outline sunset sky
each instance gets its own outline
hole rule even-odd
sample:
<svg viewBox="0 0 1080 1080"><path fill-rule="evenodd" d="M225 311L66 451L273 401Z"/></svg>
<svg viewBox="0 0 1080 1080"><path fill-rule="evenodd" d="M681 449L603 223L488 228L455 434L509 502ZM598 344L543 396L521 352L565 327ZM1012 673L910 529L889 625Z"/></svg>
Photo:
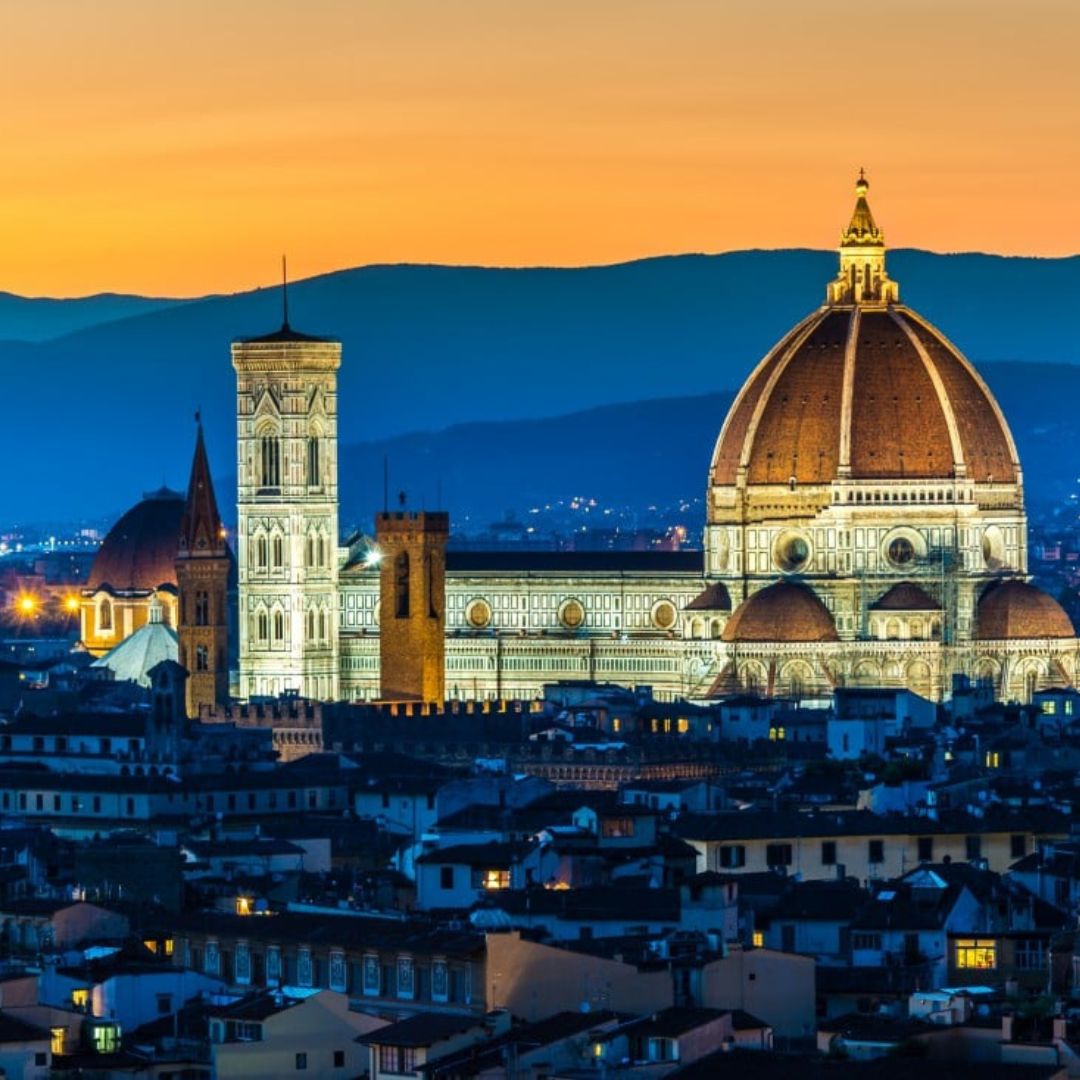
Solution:
<svg viewBox="0 0 1080 1080"><path fill-rule="evenodd" d="M297 277L370 262L581 265L674 252L836 244L859 165L867 167L873 207L892 245L1056 256L1080 252L1080 62L1080 5L1073 0L911 0L897 4L792 0L736 4L718 0L106 0L7 1L3 21L3 165L0 175L0 290L62 297L106 290L178 295L245 289L272 280L284 250Z"/></svg>

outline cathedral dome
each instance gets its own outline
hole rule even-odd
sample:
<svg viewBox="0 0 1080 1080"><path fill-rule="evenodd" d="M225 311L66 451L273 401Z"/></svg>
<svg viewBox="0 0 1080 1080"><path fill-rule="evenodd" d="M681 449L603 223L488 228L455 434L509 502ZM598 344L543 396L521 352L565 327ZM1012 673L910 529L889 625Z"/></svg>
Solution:
<svg viewBox="0 0 1080 1080"><path fill-rule="evenodd" d="M710 474L712 486L827 485L838 479L867 481L968 479L978 484L1019 484L1018 456L1004 417L986 385L960 351L919 314L899 304L898 286L885 274L885 241L866 204L867 182L859 179L855 214L840 243L840 274L828 287L828 302L787 333L751 374L729 411L714 452Z"/></svg>
<svg viewBox="0 0 1080 1080"><path fill-rule="evenodd" d="M981 640L1071 638L1075 636L1075 630L1068 615L1056 600L1036 587L1017 579L1011 579L992 586L984 593L978 604L976 637Z"/></svg>
<svg viewBox="0 0 1080 1080"><path fill-rule="evenodd" d="M116 592L154 590L163 585L176 587L177 581L175 566L180 528L185 502L179 493L164 487L146 497L121 517L110 530L95 557L88 580L88 588L93 589L106 585Z"/></svg>
<svg viewBox="0 0 1080 1080"><path fill-rule="evenodd" d="M810 589L790 581L781 581L766 587L751 595L738 607L725 626L721 639L728 642L818 642L839 640L833 618L826 607Z"/></svg>

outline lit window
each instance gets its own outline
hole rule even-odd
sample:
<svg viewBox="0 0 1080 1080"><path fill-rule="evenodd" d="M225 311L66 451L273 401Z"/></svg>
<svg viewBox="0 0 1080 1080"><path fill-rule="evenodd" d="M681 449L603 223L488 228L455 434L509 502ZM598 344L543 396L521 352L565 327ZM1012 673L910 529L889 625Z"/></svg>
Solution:
<svg viewBox="0 0 1080 1080"><path fill-rule="evenodd" d="M763 931L755 930L752 935L752 943L755 948L760 948L764 947L764 935Z"/></svg>
<svg viewBox="0 0 1080 1080"><path fill-rule="evenodd" d="M1056 714L1056 702L1052 700L1045 700L1042 705L1042 710L1045 714L1052 715Z"/></svg>
<svg viewBox="0 0 1080 1080"><path fill-rule="evenodd" d="M507 869L489 869L482 872L481 876L482 888L489 890L497 890L508 889L510 886L510 871Z"/></svg>
<svg viewBox="0 0 1080 1080"><path fill-rule="evenodd" d="M955 965L958 969L991 970L996 968L996 941L989 939L958 939L955 943Z"/></svg>
<svg viewBox="0 0 1080 1080"><path fill-rule="evenodd" d="M689 720L683 717L679 717L677 723L677 727L678 733L683 734L687 733L689 730Z"/></svg>
<svg viewBox="0 0 1080 1080"><path fill-rule="evenodd" d="M164 951L165 955L171 957L174 953L174 939L168 937L164 942Z"/></svg>
<svg viewBox="0 0 1080 1080"><path fill-rule="evenodd" d="M235 910L237 915L244 916L249 916L252 912L251 899L245 896L237 896L235 902Z"/></svg>
<svg viewBox="0 0 1080 1080"><path fill-rule="evenodd" d="M158 951L158 944L156 940L150 939L143 940L144 947L149 951L156 954Z"/></svg>
<svg viewBox="0 0 1080 1080"><path fill-rule="evenodd" d="M50 1046L51 1052L55 1055L60 1055L64 1053L64 1047L67 1029L66 1027L60 1026L50 1028Z"/></svg>
<svg viewBox="0 0 1080 1080"><path fill-rule="evenodd" d="M85 1009L88 1005L90 992L88 988L78 988L72 991L72 1004L75 1009Z"/></svg>
<svg viewBox="0 0 1080 1080"><path fill-rule="evenodd" d="M986 752L985 759L986 767L994 769L1000 768L1001 762L1001 756L999 751L994 750Z"/></svg>

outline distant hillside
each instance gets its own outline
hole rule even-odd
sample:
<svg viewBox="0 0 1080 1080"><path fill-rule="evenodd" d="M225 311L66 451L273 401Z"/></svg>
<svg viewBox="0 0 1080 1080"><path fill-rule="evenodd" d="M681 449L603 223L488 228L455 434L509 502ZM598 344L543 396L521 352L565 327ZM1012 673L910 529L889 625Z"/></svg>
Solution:
<svg viewBox="0 0 1080 1080"><path fill-rule="evenodd" d="M390 458L392 490L406 489L414 503L433 506L439 490L459 521L468 516L480 525L501 516L509 508L521 513L535 503L578 495L594 496L608 503L641 507L698 498L704 494L710 458L733 392L671 398L604 407L546 420L477 423L343 447L341 458L343 524L368 528L380 501L383 456ZM1003 363L983 365L982 371L1007 412L1021 457L1029 499L1057 499L1076 489L1080 468L1080 416L1073 402L1080 400L1080 367Z"/></svg>
<svg viewBox="0 0 1080 1080"><path fill-rule="evenodd" d="M514 270L380 265L312 278L289 288L292 322L303 331L341 336L345 344L340 403L343 443L354 444L471 422L532 420L615 403L716 393L738 386L757 359L794 320L819 303L836 261L829 252L780 251L668 257L598 268ZM8 407L0 432L3 460L27 464L0 472L0 506L17 506L29 518L70 516L121 507L164 480L182 486L192 445L191 414L201 405L214 467L226 474L234 461L233 377L228 349L230 338L269 330L281 320L276 289L181 304L101 323L47 341L0 343L0 361ZM933 320L974 359L1077 364L1080 353L1070 318L1080 286L1080 259L1039 260L897 251L889 257L904 298ZM654 456L682 437L668 426L638 432L619 427L618 439ZM380 472L363 470L342 475L348 491L381 490ZM571 437L583 456L594 437L580 430ZM513 503L513 488L492 493L497 506ZM723 411L706 425L711 441ZM691 467L702 477L705 464L696 458ZM1017 379L1018 393L1038 391Z"/></svg>
<svg viewBox="0 0 1080 1080"><path fill-rule="evenodd" d="M28 298L0 291L0 341L17 342L39 342L71 333L99 324L165 309L186 302L181 300L106 293L74 299Z"/></svg>

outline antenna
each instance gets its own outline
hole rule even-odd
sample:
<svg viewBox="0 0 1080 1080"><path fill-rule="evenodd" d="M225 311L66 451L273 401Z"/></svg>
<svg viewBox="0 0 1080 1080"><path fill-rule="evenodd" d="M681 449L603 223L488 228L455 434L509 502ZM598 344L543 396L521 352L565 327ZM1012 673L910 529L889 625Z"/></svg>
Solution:
<svg viewBox="0 0 1080 1080"><path fill-rule="evenodd" d="M288 290L287 267L286 255L282 254L282 293L283 317L282 330L289 330L288 302Z"/></svg>

